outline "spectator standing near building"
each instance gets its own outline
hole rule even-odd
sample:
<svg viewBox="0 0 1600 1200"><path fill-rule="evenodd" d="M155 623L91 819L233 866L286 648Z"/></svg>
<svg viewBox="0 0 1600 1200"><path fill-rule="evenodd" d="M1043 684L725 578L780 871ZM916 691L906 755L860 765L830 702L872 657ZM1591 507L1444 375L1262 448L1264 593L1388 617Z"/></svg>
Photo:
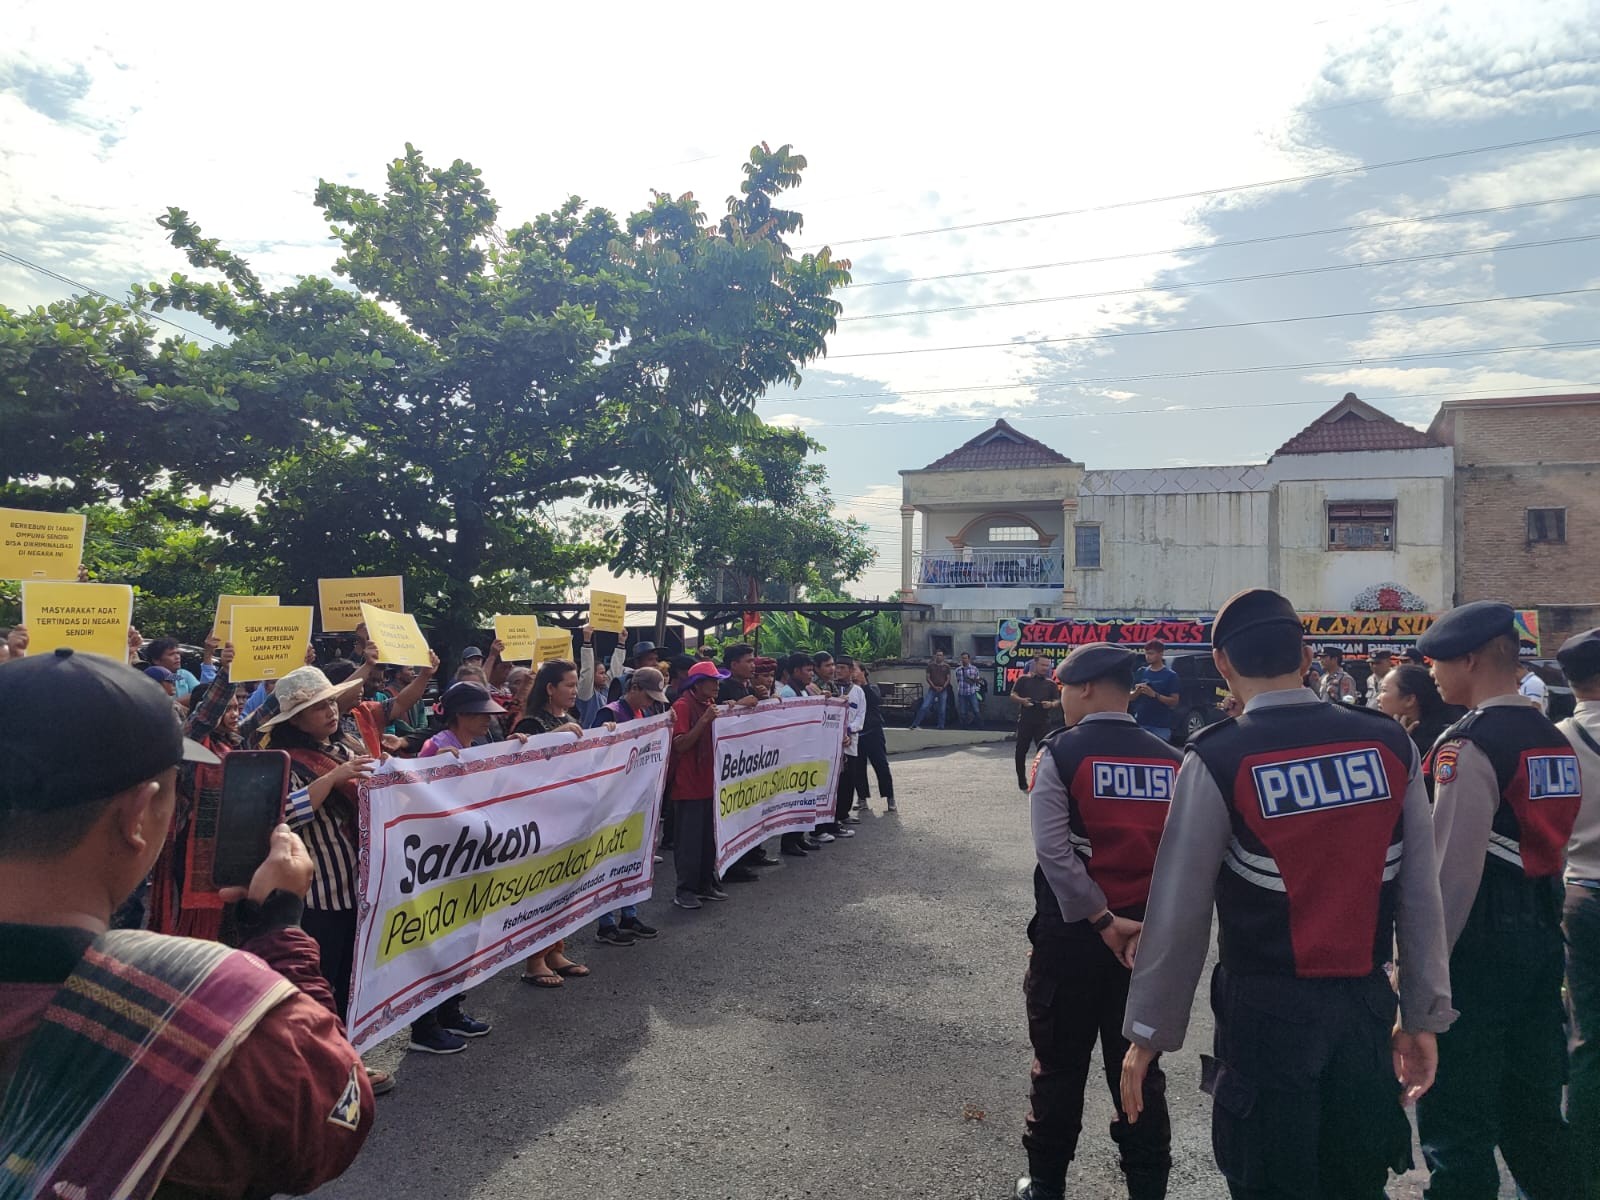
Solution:
<svg viewBox="0 0 1600 1200"><path fill-rule="evenodd" d="M1578 1195L1583 1200L1600 1199L1600 628L1573 637L1561 646L1556 657L1577 698L1575 714L1557 725L1570 742L1580 762L1583 798L1567 853L1564 929L1566 944L1566 986L1570 1019L1567 1115L1577 1153Z"/></svg>
<svg viewBox="0 0 1600 1200"><path fill-rule="evenodd" d="M1179 676L1164 661L1165 646L1161 641L1152 639L1144 647L1144 664L1136 671L1129 711L1139 728L1170 743L1172 729L1172 712L1179 702Z"/></svg>
<svg viewBox="0 0 1600 1200"><path fill-rule="evenodd" d="M719 685L716 699L719 704L747 709L756 706L764 698L754 685L755 655L753 647L743 643L728 645L723 654L723 678ZM760 879L753 868L780 866L780 859L769 854L759 842L723 873L723 882L754 882Z"/></svg>
<svg viewBox="0 0 1600 1200"><path fill-rule="evenodd" d="M1547 714L1549 709L1549 696L1548 687L1543 679L1524 661L1519 661L1517 669L1518 673L1518 692L1543 713Z"/></svg>
<svg viewBox="0 0 1600 1200"><path fill-rule="evenodd" d="M246 953L211 942L108 928L112 907L146 877L166 841L180 762L216 765L216 756L180 736L164 692L119 662L64 650L7 665L0 676L0 990L0 1075L8 1084L0 1118L0 1190L20 1196L85 1196L143 1200L162 1187L189 1198L308 1193L346 1170L372 1128L373 1096L358 1055L346 1039L318 964L316 943L297 926L313 866L298 838L280 825L236 912ZM79 730L95 729L99 752L85 755ZM135 1014L139 1041L128 1040L129 1014Z"/></svg>
<svg viewBox="0 0 1600 1200"><path fill-rule="evenodd" d="M1354 699L1356 688L1354 678L1343 669L1343 651L1335 647L1325 647L1321 654L1322 674L1318 688L1320 699L1336 703L1348 702Z"/></svg>
<svg viewBox="0 0 1600 1200"><path fill-rule="evenodd" d="M1440 695L1432 676L1427 669L1409 663L1392 669L1385 677L1380 695L1380 711L1395 718L1410 735L1420 754L1426 757L1442 734L1466 713L1465 709L1447 704Z"/></svg>
<svg viewBox="0 0 1600 1200"><path fill-rule="evenodd" d="M836 788L836 824L841 831L847 823L859 823L861 818L854 812L857 794L864 796L867 788L866 759L862 756L859 740L865 721L867 704L864 690L857 675L855 659L845 656L836 660L836 677L842 697L846 699L845 729L843 749Z"/></svg>
<svg viewBox="0 0 1600 1200"><path fill-rule="evenodd" d="M954 672L958 719L962 727L975 726L981 724L980 699L982 672L973 662L969 653L963 653Z"/></svg>
<svg viewBox="0 0 1600 1200"><path fill-rule="evenodd" d="M881 708L882 700L880 690L871 681L865 664L857 660L855 667L855 681L862 687L866 704L866 714L860 737L861 752L866 762L870 764L876 776L880 795L885 802L887 811L892 813L896 811L893 780L886 749L885 724ZM858 798L858 809L864 812L868 809L865 773L861 778L862 788Z"/></svg>
<svg viewBox="0 0 1600 1200"><path fill-rule="evenodd" d="M1031 662L1029 671L1015 681L1010 697L1019 708L1016 738L1015 763L1019 789L1027 791L1029 787L1028 768L1030 751L1035 744L1042 742L1051 722L1054 712L1060 709L1059 688L1050 674L1050 662L1042 657L1036 657Z"/></svg>
<svg viewBox="0 0 1600 1200"><path fill-rule="evenodd" d="M946 708L950 699L952 671L943 651L935 652L925 671L925 689L920 706L908 728L918 729L929 713L937 706L937 728L942 731L946 725Z"/></svg>
<svg viewBox="0 0 1600 1200"><path fill-rule="evenodd" d="M1156 1054L1181 1048L1209 946L1213 906L1219 920L1219 960L1210 988L1216 1020L1213 1056L1203 1063L1202 1087L1214 1100L1212 1127L1215 1158L1235 1197L1380 1197L1389 1171L1409 1167L1411 1133L1401 1106L1425 1092L1433 1081L1436 1037L1454 1016L1427 796L1415 749L1396 723L1359 707L1323 704L1300 684L1308 661L1300 619L1285 596L1256 588L1231 597L1212 624L1215 666L1245 706L1242 716L1211 726L1189 741L1156 860L1122 1031L1132 1043L1122 1069L1122 1107L1131 1120L1142 1120L1144 1079ZM1385 968L1398 961L1398 1024L1395 989Z"/></svg>
<svg viewBox="0 0 1600 1200"><path fill-rule="evenodd" d="M1418 1106L1418 1131L1430 1173L1429 1196L1446 1199L1497 1195L1496 1147L1528 1200L1563 1200L1577 1195L1570 1132L1561 1114L1567 1051L1563 1007L1562 868L1582 798L1578 760L1563 734L1517 692L1518 638L1511 606L1477 601L1447 612L1419 638L1444 700L1472 708L1441 739L1427 760L1435 791L1434 826L1457 1022L1439 1041L1438 1082Z"/></svg>
<svg viewBox="0 0 1600 1200"><path fill-rule="evenodd" d="M1370 675L1368 680L1365 701L1366 707L1382 710L1381 696L1383 683L1394 666L1393 653L1387 650L1376 650L1369 656Z"/></svg>

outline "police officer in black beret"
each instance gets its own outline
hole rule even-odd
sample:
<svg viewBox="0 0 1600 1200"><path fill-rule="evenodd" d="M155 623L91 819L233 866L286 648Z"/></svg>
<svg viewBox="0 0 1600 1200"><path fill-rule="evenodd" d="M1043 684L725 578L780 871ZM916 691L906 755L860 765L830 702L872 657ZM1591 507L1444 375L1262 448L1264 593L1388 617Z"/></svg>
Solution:
<svg viewBox="0 0 1600 1200"><path fill-rule="evenodd" d="M1419 1137L1430 1172L1429 1200L1464 1200L1498 1195L1496 1145L1528 1200L1568 1200L1578 1195L1569 1134L1560 1109L1567 1062L1562 1003L1561 870L1581 798L1580 772L1572 747L1550 721L1518 691L1518 640L1514 611L1505 604L1475 601L1446 613L1418 639L1418 648L1431 659L1440 693L1447 702L1470 707L1467 715L1443 734L1426 761L1435 790L1435 834L1457 1022L1440 1040L1437 1084L1418 1106Z"/></svg>
<svg viewBox="0 0 1600 1200"><path fill-rule="evenodd" d="M1134 946L1141 927L1152 870L1181 756L1167 742L1139 728L1127 711L1140 656L1122 647L1101 643L1076 648L1057 670L1062 710L1069 727L1049 736L1035 763L1031 792L1032 825L1038 861L1034 876L1036 911L1027 931L1033 947L1024 984L1030 1037L1035 1053L1024 1143L1030 1171L1017 1185L1018 1200L1060 1200L1080 1134L1085 1091L1094 1045L1100 1043L1104 1069L1119 1114L1111 1127L1131 1200L1162 1200L1171 1163L1164 1077L1153 1065L1144 1084L1145 1121L1133 1126L1121 1114L1119 1081L1121 1061L1128 1045L1121 1032Z"/></svg>
<svg viewBox="0 0 1600 1200"><path fill-rule="evenodd" d="M1240 593L1225 604L1213 624L1214 662L1245 709L1191 739L1180 770L1154 873L1123 1029L1131 1043L1122 1072L1123 1111L1142 1123L1142 1086L1156 1054L1182 1046L1195 988L1207 955L1213 904L1220 920L1219 961L1210 988L1216 1023L1214 1056L1202 1056L1202 1088L1213 1097L1213 1147L1233 1197L1381 1197L1388 1169L1410 1165L1410 1130L1400 1103L1423 1093L1432 1081L1436 1036L1452 1019L1443 924L1427 797L1416 749L1397 722L1359 707L1323 704L1301 681L1310 663L1300 619L1286 597L1261 589ZM1399 941L1399 1015L1387 970Z"/></svg>

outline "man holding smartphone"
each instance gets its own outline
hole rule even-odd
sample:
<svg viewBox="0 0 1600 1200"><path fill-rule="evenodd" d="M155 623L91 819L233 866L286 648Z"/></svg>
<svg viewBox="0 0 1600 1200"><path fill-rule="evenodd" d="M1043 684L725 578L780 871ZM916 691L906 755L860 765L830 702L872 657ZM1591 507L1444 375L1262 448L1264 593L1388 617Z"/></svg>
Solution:
<svg viewBox="0 0 1600 1200"><path fill-rule="evenodd" d="M193 1196L310 1192L345 1171L371 1130L372 1095L361 1060L345 1036L319 969L316 943L297 926L313 866L300 840L281 824L248 888L233 891L246 954L209 942L108 928L112 912L148 873L167 840L180 762L217 763L212 753L180 736L162 688L117 661L64 649L9 665L0 675L0 1013L0 1143L10 1151L0 1169L0 1189L28 1195L112 1195L143 1200L164 1184ZM85 755L77 730L95 728L100 752Z"/></svg>

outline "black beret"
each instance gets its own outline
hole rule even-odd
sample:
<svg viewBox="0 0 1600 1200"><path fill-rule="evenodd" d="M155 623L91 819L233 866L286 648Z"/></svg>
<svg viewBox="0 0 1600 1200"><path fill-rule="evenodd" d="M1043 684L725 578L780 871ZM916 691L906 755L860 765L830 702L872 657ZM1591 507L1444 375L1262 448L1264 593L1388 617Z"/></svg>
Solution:
<svg viewBox="0 0 1600 1200"><path fill-rule="evenodd" d="M1267 627L1278 626L1291 626L1298 630L1303 628L1299 615L1286 597L1268 589L1250 589L1236 594L1224 603L1214 620L1212 632L1212 644L1220 648L1228 641L1243 634Z"/></svg>
<svg viewBox="0 0 1600 1200"><path fill-rule="evenodd" d="M1138 655L1124 647L1105 643L1091 643L1075 648L1056 670L1057 681L1062 684L1078 685L1092 682L1120 670L1128 669L1141 660Z"/></svg>
<svg viewBox="0 0 1600 1200"><path fill-rule="evenodd" d="M1576 635L1564 642L1557 652L1557 659L1569 682L1583 683L1600 675L1600 627Z"/></svg>
<svg viewBox="0 0 1600 1200"><path fill-rule="evenodd" d="M1476 601L1457 607L1440 617L1417 640L1417 649L1431 659L1449 660L1462 657L1478 649L1496 637L1516 634L1515 611L1509 605L1488 601Z"/></svg>
<svg viewBox="0 0 1600 1200"><path fill-rule="evenodd" d="M182 761L215 764L220 760L206 748L183 737L169 696L149 678L119 661L65 648L6 664L0 671L0 820L12 812L45 812L106 799L134 785L150 780ZM92 730L93 752L85 753L81 730Z"/></svg>

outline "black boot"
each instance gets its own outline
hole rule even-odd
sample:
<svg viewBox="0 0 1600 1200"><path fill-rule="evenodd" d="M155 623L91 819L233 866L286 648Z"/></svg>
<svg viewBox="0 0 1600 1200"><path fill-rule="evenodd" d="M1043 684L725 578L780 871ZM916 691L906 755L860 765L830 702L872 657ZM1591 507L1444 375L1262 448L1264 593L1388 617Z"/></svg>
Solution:
<svg viewBox="0 0 1600 1200"><path fill-rule="evenodd" d="M1124 1168L1125 1179L1130 1200L1166 1200L1169 1169L1165 1168L1150 1167Z"/></svg>

